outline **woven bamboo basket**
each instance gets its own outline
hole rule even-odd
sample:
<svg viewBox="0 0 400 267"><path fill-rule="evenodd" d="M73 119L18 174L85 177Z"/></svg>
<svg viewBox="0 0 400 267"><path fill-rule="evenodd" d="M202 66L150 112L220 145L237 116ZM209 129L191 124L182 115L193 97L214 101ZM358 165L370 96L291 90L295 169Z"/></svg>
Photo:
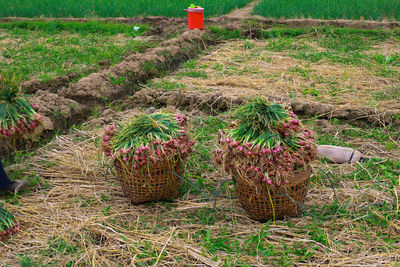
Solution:
<svg viewBox="0 0 400 267"><path fill-rule="evenodd" d="M116 172L124 193L131 201L133 204L137 204L154 201L173 199L178 196L178 191L181 181L177 176L171 173L164 173L170 171L180 175L182 174L183 167L179 160L165 160L153 165L147 170L142 171L133 169L132 162L122 162L119 160L115 160L115 166Z"/></svg>
<svg viewBox="0 0 400 267"><path fill-rule="evenodd" d="M287 216L292 217L299 216L302 212L302 211L298 204L303 205L307 194L309 183L311 170L309 167L308 169L294 173L286 179L289 181L288 186L273 190L269 190L269 194L265 183L257 183L250 180L238 177L236 187L236 191L240 202L243 208L249 215L252 219L260 221L266 221L273 218L275 213L275 219L281 219ZM271 199L273 204L271 206Z"/></svg>

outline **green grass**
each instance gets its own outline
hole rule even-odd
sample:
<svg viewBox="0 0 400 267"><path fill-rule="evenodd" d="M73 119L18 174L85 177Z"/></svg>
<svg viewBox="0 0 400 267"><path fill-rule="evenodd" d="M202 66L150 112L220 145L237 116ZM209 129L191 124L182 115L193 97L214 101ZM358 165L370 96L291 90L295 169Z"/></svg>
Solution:
<svg viewBox="0 0 400 267"><path fill-rule="evenodd" d="M176 82L170 82L166 80L161 80L163 81L157 82L150 81L148 84L149 87L155 89L160 89L164 91L168 91L180 89L186 88L186 85Z"/></svg>
<svg viewBox="0 0 400 267"><path fill-rule="evenodd" d="M120 61L127 55L134 52L142 52L147 48L154 45L144 41L135 40L136 36L144 34L148 30L147 26L139 25L140 29L135 31L132 25L92 21L87 23L56 21L52 22L35 21L37 22L22 22L0 23L0 71L17 75L23 81L35 78L45 81L63 75L75 72L87 74L101 68L101 64L112 65Z"/></svg>
<svg viewBox="0 0 400 267"><path fill-rule="evenodd" d="M400 151L400 145L398 141L400 137L398 130L396 126L390 125L384 128L374 127L359 128L352 125L351 124L339 119L334 118L329 122L333 125L338 127L339 129L342 128L339 133L333 134L336 128L332 128L332 132L321 132L317 136L317 140L316 140L319 145L332 145L348 147L355 148L359 146L354 144L354 139L368 140L372 143L376 143L384 146L387 151ZM304 121L307 126L312 128L315 132L319 132L321 129L315 126L315 119L310 119Z"/></svg>
<svg viewBox="0 0 400 267"><path fill-rule="evenodd" d="M393 87L389 89L389 90L377 92L373 95L373 98L377 100L398 100L396 101L400 103L400 87Z"/></svg>
<svg viewBox="0 0 400 267"><path fill-rule="evenodd" d="M289 1L275 0L263 0L254 7L254 14L255 14L267 17L280 18L299 18L330 19L355 19L357 20L361 18L368 20L376 20L380 21L384 19L395 20L400 20L400 2L397 0L293 0Z"/></svg>
<svg viewBox="0 0 400 267"><path fill-rule="evenodd" d="M7 17L11 16L22 17L37 17L41 16L50 17L121 17L152 16L183 17L187 14L184 9L194 2L190 1L174 0L138 0L134 1L122 0L95 0L97 1L88 0L0 0L0 17ZM242 7L251 0L199 0L194 3L205 8L205 16L207 17L225 14L236 8Z"/></svg>
<svg viewBox="0 0 400 267"><path fill-rule="evenodd" d="M59 21L18 21L6 23L0 23L0 28L3 29L15 30L20 29L35 31L42 31L48 34L55 34L60 33L64 31L68 32L84 34L88 34L93 33L105 35L126 34L130 36L134 37L146 31L149 28L142 25L141 24L141 28L136 31L132 28L136 25L132 25L120 23L115 23L101 22L93 20L84 23L80 22L69 22Z"/></svg>
<svg viewBox="0 0 400 267"><path fill-rule="evenodd" d="M385 42L390 41L395 43L400 40L400 32L398 29L390 30L383 30L379 29L375 30L343 28L322 27L310 28L299 28L294 31L289 28L283 27L276 27L271 29L260 32L261 37L266 39L265 49L274 52L285 52L291 57L313 63L328 61L328 62L365 67L376 71L376 75L384 77L396 77L398 70L391 68L399 65L399 59L398 55L394 54L385 55L376 53L366 53L373 50L374 46L378 46ZM305 35L310 35L306 37L301 37ZM310 43L315 45L311 47Z"/></svg>
<svg viewBox="0 0 400 267"><path fill-rule="evenodd" d="M217 140L216 135L219 129L223 129L227 127L227 122L221 118L210 116L200 116L193 122L193 126L190 132L190 134L195 142L195 149L196 153L193 153L187 164L188 171L185 177L193 183L195 184L198 189L203 190L202 192L192 187L187 183L183 183L180 189L181 194L185 193L189 190L205 196L211 196L210 191L215 193L220 181L216 181L209 179L209 174L215 171L215 167L211 164L213 161L212 151L217 147L216 144ZM222 187L220 191L226 190L226 187Z"/></svg>

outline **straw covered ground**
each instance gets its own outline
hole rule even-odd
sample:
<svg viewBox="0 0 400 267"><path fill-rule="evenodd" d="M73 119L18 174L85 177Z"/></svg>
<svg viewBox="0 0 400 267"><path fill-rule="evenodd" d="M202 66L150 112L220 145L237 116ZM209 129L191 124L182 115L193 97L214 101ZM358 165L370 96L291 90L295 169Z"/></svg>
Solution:
<svg viewBox="0 0 400 267"><path fill-rule="evenodd" d="M400 45L399 32L395 30L359 30L330 28L298 29L276 28L265 31L264 35L269 35L275 37L262 40L232 40L217 47L212 53L205 55L196 60L187 63L184 69L172 76L156 81L154 87L169 90L176 89L183 90L217 91L227 95L244 95L285 96L294 99L315 101L334 104L341 108L354 107L371 107L382 108L400 111Z"/></svg>
<svg viewBox="0 0 400 267"><path fill-rule="evenodd" d="M326 121L304 121L317 131L319 143L343 144L358 147L365 155L376 158L353 166L330 164L323 160L313 164L312 184L304 207L306 211L302 217L273 222L261 223L249 219L238 203L231 180L220 175L205 158L195 153L188 163L185 178L197 188L185 183L182 187L180 197L174 202L162 202L134 206L125 198L112 170L100 154L97 145L102 132L90 123L81 130L75 130L72 134L60 136L24 161L25 166L9 171L13 175L27 175L32 183L37 183L30 191L8 198L5 205L21 222L22 230L14 237L0 245L0 264L13 266L19 264L66 266L142 266L155 265L178 266L196 265L205 266L262 266L266 264L281 265L392 265L399 261L400 249L399 185L400 173L399 134L388 129L362 129L346 124L331 124ZM216 145L217 128L226 127L230 119L227 113L214 117L197 112L189 114L190 135L195 136L197 151L208 157ZM213 194L224 179L228 179L221 187L221 196L213 208ZM391 138L395 140L393 147L387 148L384 141ZM118 116L129 116L137 111L128 111ZM370 137L360 136L359 132L365 132Z"/></svg>

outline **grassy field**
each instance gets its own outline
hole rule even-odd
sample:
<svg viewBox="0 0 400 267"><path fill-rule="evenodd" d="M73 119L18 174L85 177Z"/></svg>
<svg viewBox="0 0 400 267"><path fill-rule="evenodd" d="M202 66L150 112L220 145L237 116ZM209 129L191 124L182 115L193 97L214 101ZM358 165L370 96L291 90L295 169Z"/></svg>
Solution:
<svg viewBox="0 0 400 267"><path fill-rule="evenodd" d="M138 0L134 1L120 0L100 0L96 1L88 0L63 0L59 1L53 0L15 0L0 0L0 6L4 7L0 11L0 17L16 16L19 17L37 17L41 16L50 17L125 17L148 16L182 17L187 15L183 10L193 3L192 1L170 0ZM205 8L205 16L209 17L225 14L236 8L242 7L251 0L199 0L194 3Z"/></svg>
<svg viewBox="0 0 400 267"><path fill-rule="evenodd" d="M262 0L254 7L254 14L275 18L303 18L326 19L354 19L377 20L379 21L384 19L393 20L400 20L400 1L396 0L293 0L289 1L273 0Z"/></svg>
<svg viewBox="0 0 400 267"><path fill-rule="evenodd" d="M139 30L135 31L133 25L96 22L81 23L73 22L24 22L0 23L0 72L15 75L23 81L35 78L45 81L49 79L74 72L92 72L99 68L101 64L111 65L120 61L125 56L136 51L142 51L151 45L145 41L135 40L136 36L143 34L149 28L141 25Z"/></svg>

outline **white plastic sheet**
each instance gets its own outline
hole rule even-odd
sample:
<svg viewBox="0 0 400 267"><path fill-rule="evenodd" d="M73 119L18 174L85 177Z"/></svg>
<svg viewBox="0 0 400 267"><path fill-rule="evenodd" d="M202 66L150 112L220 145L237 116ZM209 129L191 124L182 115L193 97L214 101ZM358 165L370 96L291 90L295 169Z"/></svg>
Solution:
<svg viewBox="0 0 400 267"><path fill-rule="evenodd" d="M335 163L354 163L360 160L362 156L361 152L351 148L342 147L338 146L326 145L320 145L322 146L318 146L317 150L320 157L324 157L331 161Z"/></svg>

